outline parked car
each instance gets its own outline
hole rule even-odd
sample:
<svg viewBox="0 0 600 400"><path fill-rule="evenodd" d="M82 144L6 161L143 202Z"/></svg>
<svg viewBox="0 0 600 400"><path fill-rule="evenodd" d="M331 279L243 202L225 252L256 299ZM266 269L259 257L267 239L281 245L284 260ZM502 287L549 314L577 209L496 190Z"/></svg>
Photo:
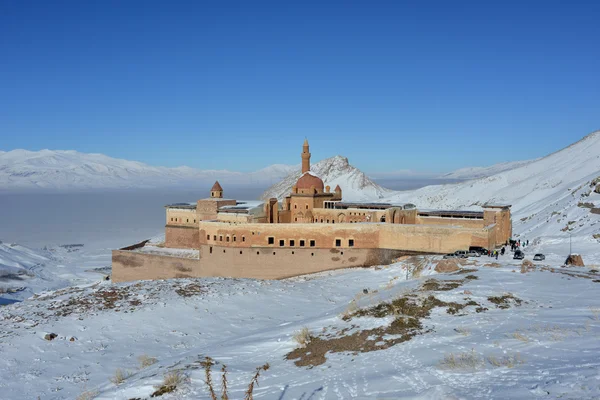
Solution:
<svg viewBox="0 0 600 400"><path fill-rule="evenodd" d="M545 255L540 253L537 254L536 253L533 259L535 261L540 261L545 260Z"/></svg>
<svg viewBox="0 0 600 400"><path fill-rule="evenodd" d="M451 254L447 254L442 257L445 259L450 259L457 258L456 254L454 253L449 253Z"/></svg>
<svg viewBox="0 0 600 400"><path fill-rule="evenodd" d="M467 258L468 256L468 252L465 250L459 250L455 252L456 257L461 258Z"/></svg>
<svg viewBox="0 0 600 400"><path fill-rule="evenodd" d="M480 253L476 251L470 250L467 254L468 257L481 257L481 254Z"/></svg>
<svg viewBox="0 0 600 400"><path fill-rule="evenodd" d="M488 254L488 250L480 246L470 246L469 249L469 251L474 251L480 254L481 255L486 255Z"/></svg>
<svg viewBox="0 0 600 400"><path fill-rule="evenodd" d="M524 254L521 250L516 250L514 253L513 259L524 259L525 255Z"/></svg>

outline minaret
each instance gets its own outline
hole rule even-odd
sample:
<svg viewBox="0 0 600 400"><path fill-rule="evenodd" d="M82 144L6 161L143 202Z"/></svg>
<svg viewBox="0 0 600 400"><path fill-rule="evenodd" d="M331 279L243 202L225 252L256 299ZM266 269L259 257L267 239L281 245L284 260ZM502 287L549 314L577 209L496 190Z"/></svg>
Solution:
<svg viewBox="0 0 600 400"><path fill-rule="evenodd" d="M309 146L308 141L306 138L303 145L303 150L301 154L302 160L302 172L303 174L310 171L310 158L311 154L309 151Z"/></svg>

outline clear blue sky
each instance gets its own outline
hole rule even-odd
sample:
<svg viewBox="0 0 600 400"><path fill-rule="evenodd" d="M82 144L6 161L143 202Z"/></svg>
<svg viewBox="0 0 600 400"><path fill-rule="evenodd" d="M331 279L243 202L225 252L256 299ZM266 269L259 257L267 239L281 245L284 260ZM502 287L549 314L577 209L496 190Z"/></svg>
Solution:
<svg viewBox="0 0 600 400"><path fill-rule="evenodd" d="M406 169L437 171L538 157L568 145L600 127L600 1L272 1L72 1L42 1L0 0L0 149L71 149L146 162L155 165L254 170L275 163L297 164L304 136L309 138L314 161L341 153L367 173Z"/></svg>

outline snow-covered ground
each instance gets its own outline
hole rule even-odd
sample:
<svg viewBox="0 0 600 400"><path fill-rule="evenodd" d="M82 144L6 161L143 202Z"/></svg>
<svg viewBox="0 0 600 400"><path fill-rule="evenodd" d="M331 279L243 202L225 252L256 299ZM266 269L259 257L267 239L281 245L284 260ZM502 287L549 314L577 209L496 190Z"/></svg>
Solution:
<svg viewBox="0 0 600 400"><path fill-rule="evenodd" d="M414 260L405 260L390 266L338 271L280 281L210 279L180 280L115 284L103 281L42 294L26 301L0 308L0 391L3 399L71 399L86 392L98 399L149 398L170 371L180 370L186 377L174 392L161 396L165 399L209 399L202 362L207 355L220 364L215 366L213 378L220 388L220 365L227 364L230 398L242 398L255 368L269 362L269 370L262 373L254 393L257 399L440 398L597 398L600 394L600 299L597 295L600 275L589 266L600 263L600 255L583 252L586 268L560 268L565 254L547 253L547 259L534 269L521 274L521 263L505 255L497 260L486 257L472 259L461 274L435 274L432 268L436 259L428 258L421 276L406 280L406 268L414 268ZM409 340L391 344L398 334L386 333L393 321L403 315L402 311L382 317L364 316L344 320L342 316L412 294L415 300L432 296L446 303L473 304L451 314L447 305L433 308L430 316L420 319L421 329ZM302 359L287 356L299 346L292 336L306 326L326 350L325 361L298 367ZM449 290L420 289L430 279L458 284ZM468 357L470 366L447 365L443 360L451 355ZM528 256L552 247L543 243L525 249ZM122 369L126 378L118 386L111 382L117 369ZM156 363L141 369L139 356L155 357ZM506 303L496 304L488 298L508 295ZM50 341L44 337L51 332L58 336Z"/></svg>

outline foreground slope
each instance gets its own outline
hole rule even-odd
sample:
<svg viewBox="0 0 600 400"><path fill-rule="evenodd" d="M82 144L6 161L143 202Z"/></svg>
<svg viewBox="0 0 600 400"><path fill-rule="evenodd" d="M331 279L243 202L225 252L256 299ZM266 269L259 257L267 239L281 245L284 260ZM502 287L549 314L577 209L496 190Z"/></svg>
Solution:
<svg viewBox="0 0 600 400"><path fill-rule="evenodd" d="M329 185L332 192L338 184L342 189L343 196L344 200L366 200L377 199L393 192L380 186L372 181L361 171L349 164L348 158L340 156L337 156L322 160L311 166L310 171L322 179L325 185ZM302 174L300 168L298 168L283 179L266 190L261 197L264 200L271 198L276 198L280 200L290 194L294 185Z"/></svg>
<svg viewBox="0 0 600 400"><path fill-rule="evenodd" d="M432 275L433 258L422 262L411 259L386 267L340 271L280 281L201 279L112 284L104 282L45 293L24 302L0 308L0 390L4 399L72 399L85 392L97 399L148 399L169 372L179 370L184 377L175 390L158 398L169 399L209 399L202 362L210 355L217 363L215 371L227 364L230 398L241 399L257 366L270 362L270 370L263 372L253 393L256 399L441 398L525 398L544 396L585 399L600 397L600 361L596 358L600 348L600 297L592 295L598 291L600 276L588 268L558 269L562 256L549 254L547 261L521 273L520 263L505 256L496 261L480 257L459 274ZM393 300L427 301L434 306L429 314L423 313L409 338L388 332L396 324L407 323L416 313L400 305L389 314L382 305ZM292 337L305 326L314 336L306 350L324 358L312 358ZM417 265L425 266L421 277L405 281L406 268ZM123 369L123 380L117 385L111 381L117 369ZM156 362L141 366L139 356ZM220 388L220 375L214 372L215 387ZM44 337L51 332L58 336L50 341ZM380 310L361 316L361 310Z"/></svg>

